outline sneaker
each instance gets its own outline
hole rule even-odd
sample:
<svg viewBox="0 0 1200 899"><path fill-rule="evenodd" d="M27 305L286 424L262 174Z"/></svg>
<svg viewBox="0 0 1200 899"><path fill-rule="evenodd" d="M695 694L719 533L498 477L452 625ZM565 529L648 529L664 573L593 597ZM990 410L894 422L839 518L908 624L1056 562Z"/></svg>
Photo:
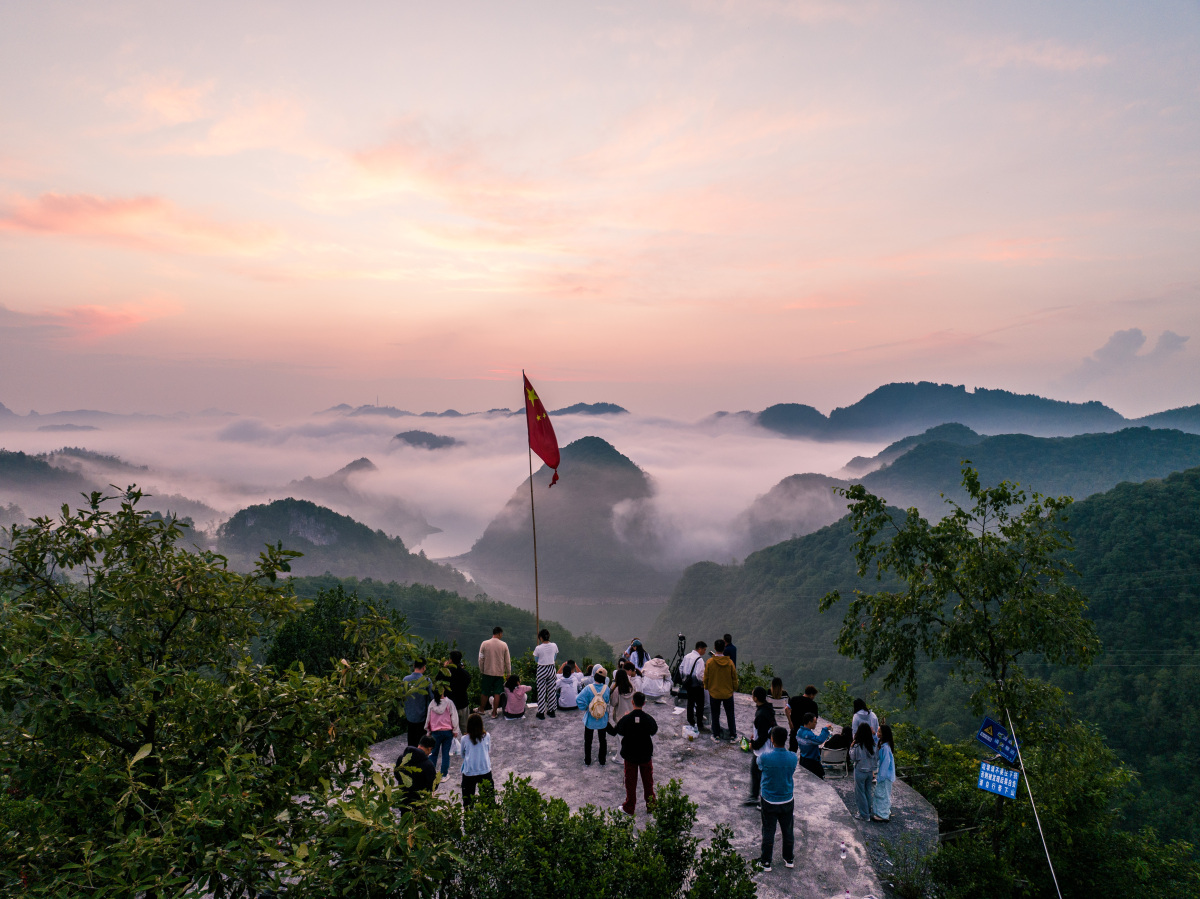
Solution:
<svg viewBox="0 0 1200 899"><path fill-rule="evenodd" d="M758 797L750 797L743 802L743 806L752 807L756 807L759 805L759 801Z"/></svg>
<svg viewBox="0 0 1200 899"><path fill-rule="evenodd" d="M795 867L794 861L784 860L785 868L791 869Z"/></svg>
<svg viewBox="0 0 1200 899"><path fill-rule="evenodd" d="M762 865L761 869L762 873L768 873L772 871L772 866L770 862L764 862L766 863L761 863Z"/></svg>

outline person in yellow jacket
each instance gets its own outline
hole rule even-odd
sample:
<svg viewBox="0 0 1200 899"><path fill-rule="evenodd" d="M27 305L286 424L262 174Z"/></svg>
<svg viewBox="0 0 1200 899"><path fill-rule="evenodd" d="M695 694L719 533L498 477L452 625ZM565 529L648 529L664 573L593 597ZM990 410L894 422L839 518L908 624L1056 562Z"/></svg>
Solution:
<svg viewBox="0 0 1200 899"><path fill-rule="evenodd" d="M704 668L703 685L710 698L712 736L714 740L720 740L724 738L719 719L720 708L724 707L729 730L728 739L733 741L737 740L733 696L738 684L737 670L733 661L723 654L726 644L722 638L714 642L714 652Z"/></svg>

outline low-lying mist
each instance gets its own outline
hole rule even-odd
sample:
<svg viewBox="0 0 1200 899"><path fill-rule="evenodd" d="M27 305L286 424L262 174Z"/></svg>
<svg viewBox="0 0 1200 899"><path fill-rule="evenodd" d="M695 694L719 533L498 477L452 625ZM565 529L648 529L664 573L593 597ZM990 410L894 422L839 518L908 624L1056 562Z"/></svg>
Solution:
<svg viewBox="0 0 1200 899"><path fill-rule="evenodd" d="M211 532L225 519L246 506L292 496L308 498L396 536L435 559L465 553L529 473L524 415L496 413L449 417L394 417L333 412L282 422L227 416L163 419L110 418L96 430L70 432L37 430L38 421L17 417L0 418L0 448L34 454L53 452L66 444L109 455L146 469L116 468L84 459L54 460L59 465L69 462L95 483L124 486L135 482L148 493L182 496L211 508L192 515L198 528ZM880 444L805 441L780 437L738 416L687 423L627 414L607 415L559 415L553 420L561 446L587 435L600 436L642 468L652 479L655 494L636 508L616 508L617 528L636 517L640 529L652 528L659 564L673 569L701 559L729 562L746 545L733 524L753 501L787 476L804 472L835 473L853 456L875 454ZM413 429L455 439L457 444L432 450L395 439L395 434ZM0 489L0 507L15 500L29 515L44 510L31 508L29 497L7 496ZM353 461L370 459L338 477L331 477ZM574 477L569 467L559 470L563 479ZM539 517L539 530L555 524ZM547 489L540 478L534 490Z"/></svg>

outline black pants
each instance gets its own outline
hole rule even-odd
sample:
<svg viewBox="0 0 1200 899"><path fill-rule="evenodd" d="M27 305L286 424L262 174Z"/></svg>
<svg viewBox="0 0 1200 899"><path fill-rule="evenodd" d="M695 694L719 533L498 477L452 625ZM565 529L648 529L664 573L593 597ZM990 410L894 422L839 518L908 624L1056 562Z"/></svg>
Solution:
<svg viewBox="0 0 1200 899"><path fill-rule="evenodd" d="M794 799L787 802L778 804L765 801L761 801L762 835L760 860L765 864L770 864L773 856L774 836L777 822L782 835L782 855L785 862L794 862Z"/></svg>
<svg viewBox="0 0 1200 899"><path fill-rule="evenodd" d="M407 746L417 746L421 738L425 732L425 722L418 723L408 722L407 727Z"/></svg>
<svg viewBox="0 0 1200 899"><path fill-rule="evenodd" d="M591 764L593 739L594 735L598 735L599 743L598 760L601 765L606 764L607 750L607 734L605 729L601 729L595 730L591 728L585 727L584 746L584 752L585 764Z"/></svg>
<svg viewBox="0 0 1200 899"><path fill-rule="evenodd" d="M724 708L726 720L731 738L736 735L733 697L718 699L710 697L710 704L712 732L715 736L721 736L722 732L719 721L721 708Z"/></svg>
<svg viewBox="0 0 1200 899"><path fill-rule="evenodd" d="M802 756L798 758L800 765L822 779L826 778L821 760L817 759L808 758Z"/></svg>
<svg viewBox="0 0 1200 899"><path fill-rule="evenodd" d="M687 720L689 724L701 727L704 725L704 689L702 685L698 685L687 689Z"/></svg>
<svg viewBox="0 0 1200 899"><path fill-rule="evenodd" d="M461 786L461 791L463 800L464 808L470 808L474 801L477 787L480 782L485 781L491 783L494 787L494 778L490 771L481 775L463 775Z"/></svg>
<svg viewBox="0 0 1200 899"><path fill-rule="evenodd" d="M751 753L750 761L751 775L751 798L758 798L760 794L760 789L762 774L761 770L757 764L757 756Z"/></svg>
<svg viewBox="0 0 1200 899"><path fill-rule="evenodd" d="M788 748L791 752L798 752L798 748L797 729L791 729L789 733Z"/></svg>

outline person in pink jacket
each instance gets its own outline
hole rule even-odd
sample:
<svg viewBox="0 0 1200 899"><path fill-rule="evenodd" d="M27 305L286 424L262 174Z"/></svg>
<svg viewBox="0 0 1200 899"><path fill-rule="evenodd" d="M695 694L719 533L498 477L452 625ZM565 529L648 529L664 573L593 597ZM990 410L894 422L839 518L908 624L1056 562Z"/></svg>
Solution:
<svg viewBox="0 0 1200 899"><path fill-rule="evenodd" d="M530 686L520 684L518 676L514 674L509 676L504 686L504 718L509 719L520 718L524 716L527 704L527 695L531 690Z"/></svg>
<svg viewBox="0 0 1200 899"><path fill-rule="evenodd" d="M431 761L436 765L439 753L441 753L441 775L443 779L448 775L451 742L456 737L461 738L458 721L459 717L457 709L452 701L446 696L440 688L435 688L434 693L435 700L428 707L426 719L426 729L436 743L431 754Z"/></svg>

